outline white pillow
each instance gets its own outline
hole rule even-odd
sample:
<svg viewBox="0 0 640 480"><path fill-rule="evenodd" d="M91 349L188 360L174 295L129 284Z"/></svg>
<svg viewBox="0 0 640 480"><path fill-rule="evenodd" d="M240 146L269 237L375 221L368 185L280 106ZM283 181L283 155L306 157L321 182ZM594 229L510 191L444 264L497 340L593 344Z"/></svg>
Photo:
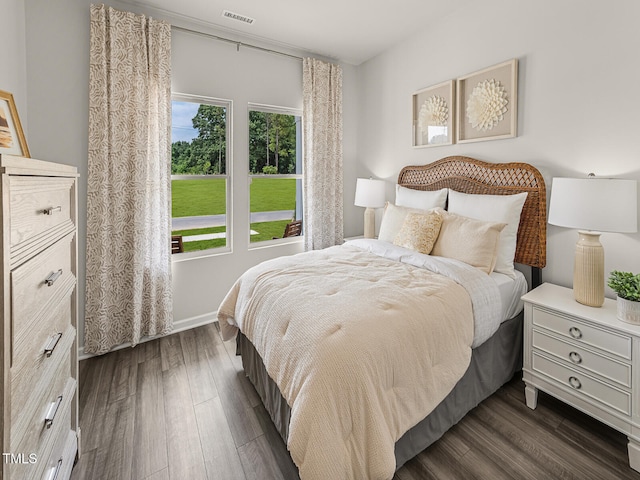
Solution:
<svg viewBox="0 0 640 480"><path fill-rule="evenodd" d="M397 206L387 201L384 211L378 235L378 239L386 242L393 243L396 236L400 231L404 223L405 219L409 213L418 213L423 214L428 213L427 211L418 209Z"/></svg>
<svg viewBox="0 0 640 480"><path fill-rule="evenodd" d="M511 195L479 195L462 193L449 189L448 198L448 211L460 215L486 221L506 223L507 225L501 232L498 254L494 271L510 276L515 279L513 260L515 256L517 233L522 209L527 196L527 192Z"/></svg>
<svg viewBox="0 0 640 480"><path fill-rule="evenodd" d="M406 207L424 210L426 210L439 207L444 209L446 203L448 190L445 188L435 191L426 191L411 189L396 184L396 205Z"/></svg>

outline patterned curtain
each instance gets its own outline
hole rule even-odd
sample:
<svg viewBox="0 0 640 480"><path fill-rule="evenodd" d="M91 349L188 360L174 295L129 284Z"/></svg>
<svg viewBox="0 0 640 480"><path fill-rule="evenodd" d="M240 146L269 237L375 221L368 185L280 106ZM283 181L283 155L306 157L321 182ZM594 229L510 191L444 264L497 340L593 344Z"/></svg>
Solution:
<svg viewBox="0 0 640 480"><path fill-rule="evenodd" d="M303 63L303 108L304 130L304 196L305 250L320 249L342 243L343 239L343 162L342 139L342 70L340 66L323 62L313 58L304 58Z"/></svg>
<svg viewBox="0 0 640 480"><path fill-rule="evenodd" d="M113 347L128 342L135 346L144 335L166 334L172 330L172 291L170 245L170 214L171 32L169 24L101 5L92 5L90 32L90 90L87 222L85 353L102 354Z"/></svg>

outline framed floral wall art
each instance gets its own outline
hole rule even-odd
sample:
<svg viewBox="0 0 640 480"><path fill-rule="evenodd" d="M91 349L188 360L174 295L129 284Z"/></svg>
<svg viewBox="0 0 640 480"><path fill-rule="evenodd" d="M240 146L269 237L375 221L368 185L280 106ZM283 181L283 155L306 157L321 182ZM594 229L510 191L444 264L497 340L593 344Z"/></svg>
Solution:
<svg viewBox="0 0 640 480"><path fill-rule="evenodd" d="M20 156L29 157L29 152L25 137L22 129L13 97L11 93L0 90L0 154L8 154Z"/></svg>
<svg viewBox="0 0 640 480"><path fill-rule="evenodd" d="M454 123L455 109L453 104L454 98L455 80L446 82L423 89L413 94L413 147L420 147L448 145L454 143Z"/></svg>
<svg viewBox="0 0 640 480"><path fill-rule="evenodd" d="M517 133L517 59L513 59L506 62L478 71L457 79L457 142L462 143L515 137Z"/></svg>

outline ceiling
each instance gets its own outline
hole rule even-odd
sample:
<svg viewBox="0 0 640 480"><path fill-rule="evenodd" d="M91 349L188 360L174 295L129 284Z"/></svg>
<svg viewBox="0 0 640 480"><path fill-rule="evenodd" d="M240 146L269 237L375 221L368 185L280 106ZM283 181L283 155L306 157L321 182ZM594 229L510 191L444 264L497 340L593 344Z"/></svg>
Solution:
<svg viewBox="0 0 640 480"><path fill-rule="evenodd" d="M357 65L373 57L414 33L423 29L473 0L252 0L128 0L129 3L153 7L189 20L206 24L221 30L237 33L262 41L285 47L290 47L348 63ZM256 20L250 25L221 16L223 9Z"/></svg>

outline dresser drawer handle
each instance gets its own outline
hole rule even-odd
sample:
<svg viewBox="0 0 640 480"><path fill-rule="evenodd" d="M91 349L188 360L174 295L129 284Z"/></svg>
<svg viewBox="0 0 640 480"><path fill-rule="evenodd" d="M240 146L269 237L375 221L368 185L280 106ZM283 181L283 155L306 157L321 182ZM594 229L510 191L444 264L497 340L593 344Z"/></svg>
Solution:
<svg viewBox="0 0 640 480"><path fill-rule="evenodd" d="M48 473L48 474L45 478L45 480L57 480L60 471L63 463L63 459L61 457L58 461L56 466L51 468Z"/></svg>
<svg viewBox="0 0 640 480"><path fill-rule="evenodd" d="M50 339L47 345L45 346L44 353L47 358L51 357L59 341L62 337L63 333L57 333L57 334L50 338Z"/></svg>
<svg viewBox="0 0 640 480"><path fill-rule="evenodd" d="M581 339L582 337L582 333L579 328L575 327L571 327L569 330L570 335L574 338L577 339Z"/></svg>
<svg viewBox="0 0 640 480"><path fill-rule="evenodd" d="M57 207L52 207L45 209L44 209L42 213L46 215L52 215L56 212L62 212L62 207L60 206L55 206Z"/></svg>
<svg viewBox="0 0 640 480"><path fill-rule="evenodd" d="M569 379L569 382L572 387L576 389L580 389L582 385L579 379L573 376L572 375Z"/></svg>
<svg viewBox="0 0 640 480"><path fill-rule="evenodd" d="M44 281L47 286L52 286L55 282L62 274L63 273L62 269L60 269L56 272L52 272Z"/></svg>
<svg viewBox="0 0 640 480"><path fill-rule="evenodd" d="M582 363L582 359L580 354L576 352L573 351L569 353L569 357L572 362L576 364L578 364Z"/></svg>
<svg viewBox="0 0 640 480"><path fill-rule="evenodd" d="M55 402L51 403L47 414L45 418L45 425L48 430L52 425L58 410L61 404L63 397L64 396L60 395Z"/></svg>

